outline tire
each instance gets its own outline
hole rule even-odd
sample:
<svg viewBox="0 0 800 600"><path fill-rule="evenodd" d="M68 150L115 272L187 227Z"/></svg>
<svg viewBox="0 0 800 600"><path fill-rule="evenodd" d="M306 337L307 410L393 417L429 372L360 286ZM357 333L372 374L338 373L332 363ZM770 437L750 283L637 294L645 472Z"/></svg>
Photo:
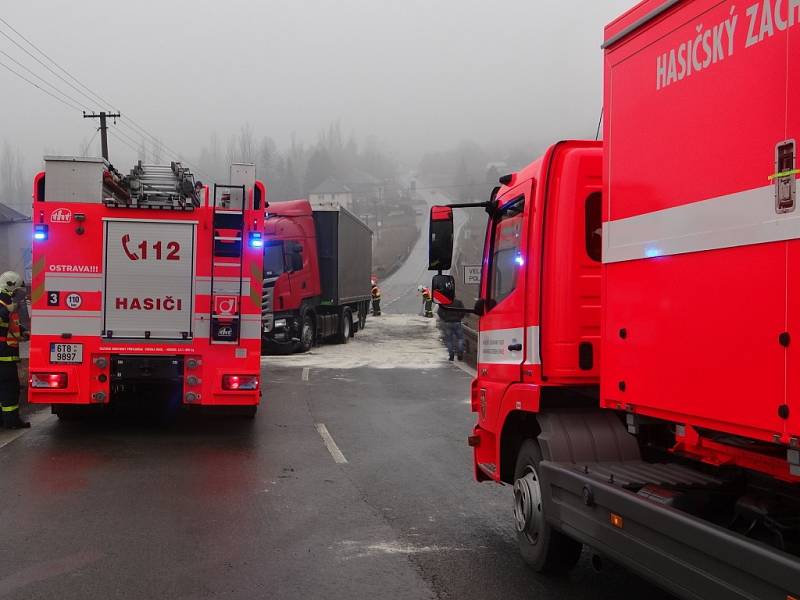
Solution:
<svg viewBox="0 0 800 600"><path fill-rule="evenodd" d="M352 314L350 308L344 308L342 312L339 324L339 330L336 337L336 342L340 344L346 344L352 336Z"/></svg>
<svg viewBox="0 0 800 600"><path fill-rule="evenodd" d="M307 311L302 318L300 337L300 341L297 345L296 352L303 353L308 351L313 347L315 339L315 330L313 314Z"/></svg>
<svg viewBox="0 0 800 600"><path fill-rule="evenodd" d="M364 305L360 311L358 317L359 327L359 331L363 331L365 329L367 320L367 315L369 310L367 305Z"/></svg>
<svg viewBox="0 0 800 600"><path fill-rule="evenodd" d="M514 517L520 553L525 561L537 572L550 573L566 573L579 561L583 545L549 526L543 513L542 495L538 471L542 456L538 443L529 439L524 441L519 451L516 463L514 477Z"/></svg>

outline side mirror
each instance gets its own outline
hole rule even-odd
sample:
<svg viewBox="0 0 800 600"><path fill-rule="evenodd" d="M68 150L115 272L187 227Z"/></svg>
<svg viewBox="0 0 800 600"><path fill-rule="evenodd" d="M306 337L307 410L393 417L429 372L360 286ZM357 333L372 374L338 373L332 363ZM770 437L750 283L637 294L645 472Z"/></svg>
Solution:
<svg viewBox="0 0 800 600"><path fill-rule="evenodd" d="M438 274L433 277L432 284L432 292L434 301L438 304L446 306L452 304L455 297L455 280L453 276L449 275Z"/></svg>
<svg viewBox="0 0 800 600"><path fill-rule="evenodd" d="M444 206L433 206L430 213L429 232L429 270L441 271L450 269L451 265L454 240L452 208Z"/></svg>

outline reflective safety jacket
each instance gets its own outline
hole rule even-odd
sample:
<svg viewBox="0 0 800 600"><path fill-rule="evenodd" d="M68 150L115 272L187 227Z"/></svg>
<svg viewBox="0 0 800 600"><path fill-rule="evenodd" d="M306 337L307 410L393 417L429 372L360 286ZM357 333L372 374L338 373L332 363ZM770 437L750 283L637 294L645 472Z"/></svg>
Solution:
<svg viewBox="0 0 800 600"><path fill-rule="evenodd" d="M19 361L19 342L22 337L22 330L19 319L19 315L17 311L11 311L10 308L13 303L13 299L8 293L0 293L0 362L14 362Z"/></svg>
<svg viewBox="0 0 800 600"><path fill-rule="evenodd" d="M422 293L422 296L425 301L431 301L432 299L432 294L429 288L424 288L421 293Z"/></svg>
<svg viewBox="0 0 800 600"><path fill-rule="evenodd" d="M371 295L373 300L376 300L381 298L381 292L378 286L377 285L372 287L371 291Z"/></svg>

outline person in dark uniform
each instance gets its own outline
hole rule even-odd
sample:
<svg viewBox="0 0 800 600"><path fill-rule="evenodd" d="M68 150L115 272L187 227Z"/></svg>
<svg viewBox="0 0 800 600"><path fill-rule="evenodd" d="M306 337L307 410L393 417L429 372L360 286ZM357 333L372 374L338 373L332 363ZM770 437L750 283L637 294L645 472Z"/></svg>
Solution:
<svg viewBox="0 0 800 600"><path fill-rule="evenodd" d="M442 328L449 355L449 361L453 361L457 355L459 361L464 361L465 341L462 321L465 313L458 310L449 310L440 304L437 313L442 322ZM455 299L449 308L458 309L463 309L464 305L460 300Z"/></svg>
<svg viewBox="0 0 800 600"><path fill-rule="evenodd" d="M3 424L6 428L15 429L30 427L30 423L23 421L19 414L19 404L20 386L17 365L20 359L19 354L19 342L27 337L27 332L19 323L18 305L15 296L23 286L22 277L17 273L10 270L0 275L0 408Z"/></svg>

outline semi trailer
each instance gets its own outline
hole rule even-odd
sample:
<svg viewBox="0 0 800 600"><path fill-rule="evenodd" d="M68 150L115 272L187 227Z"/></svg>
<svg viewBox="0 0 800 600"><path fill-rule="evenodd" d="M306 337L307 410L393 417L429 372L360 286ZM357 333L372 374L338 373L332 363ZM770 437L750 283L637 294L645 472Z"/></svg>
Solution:
<svg viewBox="0 0 800 600"><path fill-rule="evenodd" d="M333 202L317 202L312 205L308 200L300 199L271 204L265 222L264 273L262 311L262 339L265 352L305 352L315 344L329 341L344 344L366 325L371 290L372 250L372 232L364 223L346 209Z"/></svg>
<svg viewBox="0 0 800 600"><path fill-rule="evenodd" d="M645 0L605 29L604 141L559 141L526 168L504 176L488 201L475 205L488 212L480 297L473 310L479 317L478 363L470 400L478 421L469 437L476 480L504 483L513 489L513 516L521 555L539 572L571 569L585 547L598 556L620 563L682 598L792 599L800 596L800 360L796 346L800 331L800 225L797 208L797 142L800 126L800 2L792 1ZM437 271L432 284L436 301L448 306L456 294L454 278L441 273L450 267L453 241L452 211L467 205L455 204L431 209L429 269Z"/></svg>
<svg viewBox="0 0 800 600"><path fill-rule="evenodd" d="M29 402L50 404L60 418L120 402L142 403L152 398L165 399L170 407L221 408L254 416L260 400L260 336L262 271L266 190L251 165L233 165L230 183L200 186L189 169L176 162L166 165L138 164L124 176L103 158L45 157L45 170L35 177L33 189L33 236Z"/></svg>

